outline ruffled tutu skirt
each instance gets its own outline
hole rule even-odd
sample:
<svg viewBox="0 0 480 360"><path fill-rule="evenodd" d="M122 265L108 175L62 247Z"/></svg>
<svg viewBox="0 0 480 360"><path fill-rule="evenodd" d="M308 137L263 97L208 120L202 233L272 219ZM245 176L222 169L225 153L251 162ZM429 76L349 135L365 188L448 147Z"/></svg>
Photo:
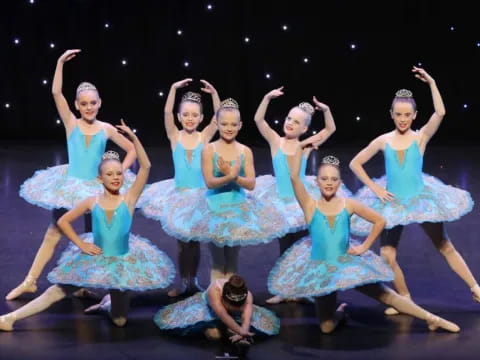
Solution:
<svg viewBox="0 0 480 360"><path fill-rule="evenodd" d="M270 175L264 175L256 178L256 185L253 193L267 208L274 208L281 213L288 220L288 232L291 233L307 229L308 227L305 222L304 214L296 198L282 198L278 196L276 185L276 180L274 176ZM316 199L320 197L320 191L316 183L315 176L306 176L306 189L311 196ZM351 197L352 195L351 191L342 183L342 184L337 193L338 197Z"/></svg>
<svg viewBox="0 0 480 360"><path fill-rule="evenodd" d="M98 195L103 193L103 186L96 179L85 180L67 175L68 165L60 165L41 170L36 171L34 175L22 184L20 190L20 196L30 203L44 208L48 210L62 208L71 209L81 201L89 197ZM135 174L129 170L124 174L124 183L121 190L124 191L130 187L135 179Z"/></svg>
<svg viewBox="0 0 480 360"><path fill-rule="evenodd" d="M193 296L173 304L169 305L158 311L154 317L154 321L159 328L163 330L174 330L179 332L183 335L200 332L208 328L216 327L222 322L208 304L206 292L199 292ZM268 335L274 335L279 333L280 325L280 320L274 313L269 310L253 304L253 312L251 320L251 325L255 330Z"/></svg>
<svg viewBox="0 0 480 360"><path fill-rule="evenodd" d="M383 203L369 188L365 186L360 189L354 197L367 206L372 208L384 216L386 220L386 229L390 229L398 225L407 225L411 223L436 222L455 221L472 210L474 203L469 192L443 183L438 179L430 175L422 174L424 187L420 193L415 196L408 199L394 199L393 201ZM365 236L369 234L372 227L372 224L354 214L351 219L351 232L356 235ZM374 183L386 188L386 176L379 179L374 179Z"/></svg>
<svg viewBox="0 0 480 360"><path fill-rule="evenodd" d="M336 291L349 289L368 284L389 281L393 281L393 272L383 259L370 250L359 256L343 255L332 261L311 260L311 237L307 236L298 241L281 256L274 266L269 275L268 286L270 293L284 297L309 297L324 296ZM355 241L351 240L351 245L359 245Z"/></svg>
<svg viewBox="0 0 480 360"><path fill-rule="evenodd" d="M187 242L192 241L211 242L220 247L227 246L242 246L266 243L283 236L288 232L288 223L278 210L266 206L253 195L246 193L244 198L240 200L232 196L237 203L212 204L211 200L206 194L207 190L203 188L191 189L173 189L164 196L157 199L149 198L148 203L141 201L143 215L160 221L164 230L172 237ZM219 196L231 196L230 192ZM146 193L153 190L151 186Z"/></svg>
<svg viewBox="0 0 480 360"><path fill-rule="evenodd" d="M169 213L176 203L180 201L182 198L189 197L189 193L198 189L181 188L177 188L174 179L167 179L148 185L142 193L137 203L137 207L141 209L141 213L147 217L159 221L165 220L168 216ZM206 187L202 189L206 192Z"/></svg>
<svg viewBox="0 0 480 360"><path fill-rule="evenodd" d="M48 280L55 284L66 284L81 287L141 291L165 288L171 284L175 275L175 266L169 257L146 239L136 235L130 234L129 241L129 253L119 256L89 255L84 253L72 243L68 247L62 254L55 268L48 275ZM93 237L91 232L81 235L83 241L93 243Z"/></svg>

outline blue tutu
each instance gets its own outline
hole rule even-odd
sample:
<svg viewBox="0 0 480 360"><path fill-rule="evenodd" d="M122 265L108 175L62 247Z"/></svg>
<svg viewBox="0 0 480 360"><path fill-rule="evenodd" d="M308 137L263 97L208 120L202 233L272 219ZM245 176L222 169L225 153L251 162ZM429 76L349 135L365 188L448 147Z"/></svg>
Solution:
<svg viewBox="0 0 480 360"><path fill-rule="evenodd" d="M130 234L129 239L129 252L121 256L89 255L84 253L72 243L68 247L62 254L55 268L48 275L48 280L55 284L66 284L81 287L141 291L165 288L171 284L175 275L175 266L169 257L146 239L136 235ZM83 241L93 243L93 237L91 232L81 235Z"/></svg>
<svg viewBox="0 0 480 360"><path fill-rule="evenodd" d="M289 196L282 196L278 190L278 178L271 175L265 175L257 177L255 190L253 192L254 196L260 200L267 208L274 208L281 213L288 222L289 227L288 232L292 233L306 229L307 227L302 209L293 194ZM316 182L316 176L305 176L303 182L307 191L312 198L320 198L320 191ZM338 197L351 197L352 194L348 188L342 183L337 192Z"/></svg>
<svg viewBox="0 0 480 360"><path fill-rule="evenodd" d="M159 328L163 330L174 330L179 332L184 335L200 332L208 328L217 327L221 322L208 303L206 292L199 292L193 296L173 304L169 305L158 311L153 320ZM274 313L269 310L253 304L253 311L251 321L251 325L255 330L268 335L275 335L279 333L280 325L280 320Z"/></svg>
<svg viewBox="0 0 480 360"><path fill-rule="evenodd" d="M311 237L307 236L298 241L282 255L269 274L268 287L270 293L286 298L308 297L323 296L339 290L345 290L372 283L393 281L393 272L383 259L370 250L359 256L344 254L328 261L311 259L312 244ZM355 241L351 240L351 245L359 245Z"/></svg>
<svg viewBox="0 0 480 360"><path fill-rule="evenodd" d="M95 196L102 194L104 190L103 185L99 183L96 177L89 179L84 179L72 176L68 174L69 165L65 164L36 171L34 175L22 184L20 190L20 196L30 203L44 208L48 210L62 208L71 209L88 197ZM124 183L121 189L122 193L131 186L135 179L135 174L128 169L124 174Z"/></svg>
<svg viewBox="0 0 480 360"><path fill-rule="evenodd" d="M393 201L383 203L367 186L360 189L355 196L357 200L372 208L382 214L386 220L386 228L390 229L398 225L406 225L412 223L455 221L472 210L474 204L470 194L466 191L445 184L435 177L422 173L423 159L416 141L411 144L405 151L404 161L400 164L396 151L387 144L384 151L386 171L386 175L379 179L374 179L375 183L393 193L395 197ZM368 235L372 227L371 223L352 215L351 229L352 233L362 236Z"/></svg>

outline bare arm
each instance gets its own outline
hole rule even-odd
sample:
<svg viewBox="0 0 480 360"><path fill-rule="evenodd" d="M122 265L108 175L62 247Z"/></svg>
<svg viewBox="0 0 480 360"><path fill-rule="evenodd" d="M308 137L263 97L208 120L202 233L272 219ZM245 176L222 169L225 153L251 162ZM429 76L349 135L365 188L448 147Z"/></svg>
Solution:
<svg viewBox="0 0 480 360"><path fill-rule="evenodd" d="M295 196L302 209L307 223L309 223L313 214L313 211L315 207L315 203L306 190L304 185L300 178L299 174L301 165L302 156L302 152L300 147L298 147L296 153L290 161L290 175L293 188Z"/></svg>
<svg viewBox="0 0 480 360"><path fill-rule="evenodd" d="M385 226L386 222L384 218L378 213L372 209L355 200L351 199L346 199L347 203L347 206L351 212L368 221L374 224L370 233L365 240L360 246L352 246L348 251L349 254L354 255L359 255L367 251L378 237L383 230Z"/></svg>
<svg viewBox="0 0 480 360"><path fill-rule="evenodd" d="M373 181L362 166L383 148L384 141L384 137L380 136L373 140L368 146L363 149L351 160L350 164L350 168L359 179L369 188L383 201L390 201L394 199L394 195L373 182Z"/></svg>
<svg viewBox="0 0 480 360"><path fill-rule="evenodd" d="M144 188L146 183L147 183L151 166L151 163L147 155L143 146L138 138L128 126L127 126L122 119L121 124L116 126L123 132L132 140L135 151L138 156L139 170L137 174L134 182L125 194L125 198L129 208L132 213L135 208L136 203Z"/></svg>
<svg viewBox="0 0 480 360"><path fill-rule="evenodd" d="M257 127L261 134L267 141L271 147L277 144L280 139L280 137L268 124L265 119L265 115L269 104L272 99L283 95L282 87L271 91L265 95L256 111L254 118Z"/></svg>
<svg viewBox="0 0 480 360"><path fill-rule="evenodd" d="M427 123L424 125L420 131L424 138L427 143L438 129L446 113L445 107L441 96L435 81L426 71L420 68L414 67L412 71L416 73L416 77L429 85L431 91L433 102L434 108L434 112Z"/></svg>
<svg viewBox="0 0 480 360"><path fill-rule="evenodd" d="M77 49L68 50L63 54L58 59L53 80L52 85L52 93L58 113L65 127L68 135L75 125L76 116L72 112L64 96L62 91L63 83L63 69L64 63L74 58L81 50Z"/></svg>
<svg viewBox="0 0 480 360"><path fill-rule="evenodd" d="M249 336L254 335L244 330L229 314L221 302L221 296L220 291L215 285L211 285L207 292L210 305L215 313L224 324L231 330L237 334L244 336Z"/></svg>
<svg viewBox="0 0 480 360"><path fill-rule="evenodd" d="M252 295L249 291L248 294L243 312L242 313L242 329L246 332L248 332L250 328L251 320L253 312L253 297Z"/></svg>
<svg viewBox="0 0 480 360"><path fill-rule="evenodd" d="M235 182L240 186L248 190L254 190L256 181L255 173L253 157L252 151L248 147L244 147L244 153L245 161L244 166L245 172L245 176L237 175Z"/></svg>
<svg viewBox="0 0 480 360"><path fill-rule="evenodd" d="M216 188L220 187L234 180L235 178L234 174L230 173L221 177L215 177L213 173L213 158L214 154L212 146L206 146L202 152L202 171L203 175L206 185L209 189Z"/></svg>
<svg viewBox="0 0 480 360"><path fill-rule="evenodd" d="M117 131L115 127L108 123L103 123L107 132L109 139L116 144L126 152L126 155L124 159L122 164L122 168L125 172L133 163L137 157L134 145L127 138Z"/></svg>
<svg viewBox="0 0 480 360"><path fill-rule="evenodd" d="M175 143L178 137L178 129L175 124L174 117L174 107L176 92L178 88L181 88L189 85L192 80L191 78L186 78L186 79L176 82L172 84L165 104L164 111L164 124L167 136L172 144Z"/></svg>
<svg viewBox="0 0 480 360"><path fill-rule="evenodd" d="M314 144L315 147L317 147L324 143L336 130L336 127L333 116L330 109L327 105L320 102L314 96L313 100L315 104L315 109L322 112L324 116L325 122L325 127L321 131L314 135L302 141L301 144L302 148L310 144Z"/></svg>
<svg viewBox="0 0 480 360"><path fill-rule="evenodd" d="M98 255L102 253L101 249L95 245L90 243L85 243L78 235L71 224L79 217L83 215L92 208L95 200L95 198L88 198L66 213L57 221L57 225L66 236L78 247L85 253L92 255Z"/></svg>

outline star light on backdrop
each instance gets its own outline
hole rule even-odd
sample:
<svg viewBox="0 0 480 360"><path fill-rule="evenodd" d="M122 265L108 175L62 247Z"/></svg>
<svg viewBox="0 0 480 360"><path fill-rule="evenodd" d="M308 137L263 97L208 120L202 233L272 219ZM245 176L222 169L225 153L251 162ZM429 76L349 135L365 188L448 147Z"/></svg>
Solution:
<svg viewBox="0 0 480 360"><path fill-rule="evenodd" d="M258 65L274 71L275 75L275 79L283 79L285 75L285 69L279 68L273 68L273 65L279 65L289 69L287 70L293 73L299 69L299 66L310 64L312 65L304 68L311 72L320 71L324 71L322 67L325 63L321 58L311 58L305 55L303 56L297 54L308 53L311 48L312 44L307 42L300 46L304 42L299 40L309 35L305 31L306 26L302 21L296 22L282 14L282 20L271 18L269 25L270 33L262 33L256 34L254 31L255 27L248 27L241 29L233 39L237 39L238 46L243 43L249 45L249 51L252 51L252 59L257 55L261 55L257 58L262 59ZM195 41L204 34L201 27L196 27L195 33L191 31L193 25L190 23L186 24L181 16L177 21L177 25L173 25L169 31L171 35L168 41L175 42L181 39L182 43L182 47L189 48L189 42ZM364 38L357 38L352 42L352 38L348 39L342 38L342 35L338 35L345 48L346 43L352 54L362 54L362 57L368 58L370 56L366 49L370 49L373 47L362 45L371 39L373 35L369 35ZM126 27L115 20L115 10L109 17L109 21L106 21L105 18L96 20L98 25L97 29L103 29L108 30L111 36L121 36L121 31L125 31ZM53 51L49 52L56 57L60 55L66 43L65 38L56 38L54 42L52 38L42 38L42 34L36 34L34 41L42 44L46 44ZM11 39L11 46L21 46L21 50L23 51L31 45L33 40L23 34L18 27L16 30L14 25L10 34L6 35ZM192 69L191 63L196 63L195 70L205 71L210 69L197 69L201 64L196 57L195 53L188 52L175 59L180 62L183 69L188 69L189 73ZM292 52L293 55L285 54L285 48L281 49L279 55L280 57L285 56L286 61L282 63L283 58L280 58L271 52L271 48L269 43L274 43L278 40L282 46L289 47L289 40L297 45L296 52ZM462 29L457 27L453 24L447 22L442 24L436 25L436 31L443 31L443 35L447 32L455 32L456 36L462 34ZM204 16L208 16L204 13L210 14L214 9L216 14L222 15L223 5L217 7L211 2L200 4L198 9L203 9ZM125 58L120 58L120 63L125 68L128 64L128 57L134 64L139 62L134 56L139 54L133 54L128 49L124 52ZM456 98L456 108L467 116L470 112L460 110L469 110L472 105L462 101ZM157 89L154 88L150 90L159 97L163 98L166 94L162 91L159 91L158 88L167 88L163 79L156 83ZM480 41L471 38L463 43L470 48L474 43L475 48L480 48ZM3 108L12 110L11 115L18 111L19 106L13 109L11 102L4 102ZM347 115L351 122L358 122L361 120L360 116L351 113ZM47 86L51 79L40 77L39 81L42 85ZM34 0L26 0L27 4L33 5L38 3L38 5L47 6L48 3L39 3ZM273 76L271 72L264 72L264 79L268 80L272 80ZM292 56L296 56L297 70L294 65L290 67ZM338 56L348 59L349 54L332 54L333 57ZM15 99L8 95L4 97L16 104ZM424 54L420 53L425 60L431 56L429 53ZM45 62L45 66L51 66L52 58ZM423 62L419 61L416 64L419 68L424 66ZM250 24L255 21L249 18L248 21L244 20L246 24ZM280 37L277 33L288 33L288 36ZM437 76L437 69L432 70L433 76ZM39 8L32 8L30 12L35 13ZM181 60L186 54L190 58L187 60ZM331 50L327 48L321 48L326 53ZM338 104L334 106L342 106L341 102L337 99ZM247 111L251 111L252 104L250 104ZM262 54L272 56L270 57L262 57ZM361 72L363 69L351 70ZM84 52L91 51L87 47ZM273 63L277 59L281 59L277 63ZM279 120L275 120L274 123L279 124ZM252 37L256 39L252 44ZM169 54L170 57L179 56ZM39 71L44 75L46 71ZM312 133L316 134L316 130L312 130ZM427 65L429 71L431 65ZM77 44L70 46L74 48ZM182 28L177 26L182 24ZM343 58L339 58L340 63ZM293 27L296 31L292 32ZM242 36L242 30L245 31ZM109 37L111 40L115 37ZM169 68L164 70L168 72ZM312 72L312 76L319 76L313 74ZM113 27L112 24L118 25ZM356 66L355 62L352 67ZM366 36L361 34L358 36ZM44 33L49 35L49 32ZM201 14L197 16L202 17ZM210 17L204 19L211 19ZM247 32L249 36L245 35ZM58 118L56 122L58 125ZM20 33L22 36L18 36ZM172 39L177 37L177 39ZM118 61L118 59L113 61Z"/></svg>

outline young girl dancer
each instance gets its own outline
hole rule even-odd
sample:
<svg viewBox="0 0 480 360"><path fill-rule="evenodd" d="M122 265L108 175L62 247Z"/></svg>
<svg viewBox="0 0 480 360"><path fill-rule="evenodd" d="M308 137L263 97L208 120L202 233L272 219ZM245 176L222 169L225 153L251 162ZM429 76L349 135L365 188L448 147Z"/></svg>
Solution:
<svg viewBox="0 0 480 360"><path fill-rule="evenodd" d="M213 119L201 132L197 130L203 119L203 108L200 93L187 92L182 98L177 116L182 128L178 129L174 121L173 109L177 89L187 87L192 81L191 77L172 84L165 106L165 128L170 141L175 172L174 179L165 180L152 184L144 191L139 202L143 214L147 217L162 221L171 210L178 202L180 198L189 196L189 189L205 188L201 167L201 152L205 145L209 143L216 131L216 123ZM197 279L197 274L200 258L200 244L194 241L188 242L177 240L178 256L178 266L181 279L180 288L169 291L168 296L177 296L187 292L195 293L200 290ZM211 84L204 80L200 80L204 86L201 90L207 93L211 94L215 112L217 111L220 103L217 91Z"/></svg>
<svg viewBox="0 0 480 360"><path fill-rule="evenodd" d="M433 100L434 112L427 123L418 131L414 131L410 128L417 115L416 104L410 91L402 89L396 93L390 112L395 125L395 130L379 136L353 158L350 164L351 169L366 186L357 193L356 198L381 213L386 219L386 232L382 235L381 253L395 272L394 286L401 296L410 296L402 270L396 260L398 242L404 225L412 223L420 223L424 231L447 261L450 266L465 282L471 290L474 300L480 303L480 288L461 255L457 251L450 241L446 231L445 221L454 221L472 210L473 202L468 192L443 184L440 180L422 173L423 157L428 142L438 129L445 114L445 108L435 81L424 69L414 67L412 71L417 78L429 85ZM384 151L386 175L378 180L372 180L362 166L379 151ZM359 235L367 234L371 226L361 219L352 217L352 232ZM385 313L393 315L399 312L389 307Z"/></svg>
<svg viewBox="0 0 480 360"><path fill-rule="evenodd" d="M218 340L227 334L233 343L244 341L250 344L254 335L251 328L268 335L278 334L280 326L280 321L271 311L253 304L253 295L248 289L244 279L238 275L233 275L228 279L219 279L212 283L206 291L161 309L155 316L154 321L161 330L177 330L183 335L197 331L203 331L207 338L211 340Z"/></svg>
<svg viewBox="0 0 480 360"><path fill-rule="evenodd" d="M127 290L140 291L163 288L171 284L175 274L174 266L168 256L151 244L148 240L130 233L135 205L147 181L150 168L150 162L138 138L123 122L118 128L131 138L138 156L140 168L133 184L122 196L120 192L124 178L124 172L117 153L108 152L99 166L98 177L104 189L103 195L88 198L69 211L58 220L58 225L63 232L73 243L63 253L56 268L49 273L48 280L54 284L37 298L19 309L0 317L0 330L11 331L15 322L40 312L69 295L78 287L101 288L109 289L111 298L111 317L116 326L124 326L126 322L128 305ZM72 227L72 222L90 210L92 218L93 232L79 236Z"/></svg>
<svg viewBox="0 0 480 360"><path fill-rule="evenodd" d="M344 303L335 311L337 291L355 288L366 295L386 304L393 306L405 313L426 321L430 330L434 330L439 327L452 332L459 332L458 326L434 315L421 308L408 299L399 295L380 283L393 279L393 273L380 257L371 252L369 248L384 228L385 220L379 214L355 200L336 196L341 182L341 178L338 159L330 156L323 159L318 173L318 184L321 195L317 200L310 196L299 176L301 153L299 149L291 167L292 181L295 195L304 213L311 235L296 243L278 260L269 277L269 291L284 297L315 297L321 332L330 333L335 329L344 311ZM349 228L352 213L372 223L372 230L362 244L350 243Z"/></svg>
<svg viewBox="0 0 480 360"><path fill-rule="evenodd" d="M268 175L258 177L255 194L265 204L270 204L282 212L289 223L289 234L279 239L280 251L280 256L296 241L304 234L298 231L306 229L303 213L295 198L290 178L290 165L291 159L297 147L301 145L303 149L300 177L310 193L318 195L318 190L315 184L314 176L305 176L308 156L313 148L311 145L317 147L324 143L335 131L336 127L332 114L328 106L320 102L313 96L314 107L305 101L290 109L283 126L284 136L282 137L270 127L265 119L267 108L271 100L283 95L283 86L267 93L260 104L255 115L255 122L261 134L269 143L272 157L274 176ZM321 111L325 119L325 128L318 133L300 142L299 138L308 130L313 115L316 110ZM267 303L274 304L283 301L278 295L267 300ZM344 196L351 196L349 190L344 186L338 191Z"/></svg>
<svg viewBox="0 0 480 360"><path fill-rule="evenodd" d="M201 189L192 189L187 196L181 197L168 214L163 224L164 229L171 235L185 241L200 241L209 243L214 267L211 272L211 283L218 278L228 278L237 271L237 265L239 246L252 245L268 242L285 234L287 226L283 216L275 209L266 207L256 198L246 194L244 189L253 190L255 183L255 174L252 151L236 141L236 137L242 126L238 104L234 99L228 99L222 102L216 116L220 139L206 146L202 153L202 171L208 191Z"/></svg>
<svg viewBox="0 0 480 360"><path fill-rule="evenodd" d="M76 118L62 93L63 69L64 64L74 58L81 50L76 49L66 51L58 60L52 86L52 91L57 109L66 131L68 155L69 161L68 165L61 165L38 171L21 186L20 195L29 202L47 209L52 210L52 222L49 226L31 267L24 281L6 296L6 300L12 300L24 293L37 291L36 281L53 255L56 246L61 238L62 234L56 223L61 215L76 205L85 198L102 192L102 188L96 179L98 166L104 153L107 140L111 140L124 149L127 153L122 165L123 170L128 169L136 157L133 145L110 124L97 120L97 115L101 105L101 100L98 92L94 85L84 82L79 85L76 92L75 106L80 114L80 118ZM134 174L130 172L125 175L125 188L131 184L134 178Z"/></svg>

